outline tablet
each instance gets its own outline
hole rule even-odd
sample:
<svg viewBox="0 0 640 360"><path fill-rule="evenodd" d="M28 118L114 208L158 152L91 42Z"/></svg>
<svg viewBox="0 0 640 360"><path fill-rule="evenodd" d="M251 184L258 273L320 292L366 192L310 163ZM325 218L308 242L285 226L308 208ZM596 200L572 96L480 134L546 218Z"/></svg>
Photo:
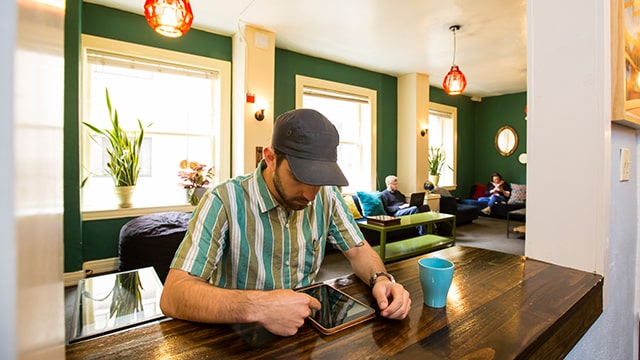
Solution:
<svg viewBox="0 0 640 360"><path fill-rule="evenodd" d="M317 284L302 288L296 290L310 295L319 300L321 304L321 310L312 309L312 312L308 319L322 334L329 335L365 321L374 317L376 313L374 309L366 305L362 302L347 294L327 284Z"/></svg>

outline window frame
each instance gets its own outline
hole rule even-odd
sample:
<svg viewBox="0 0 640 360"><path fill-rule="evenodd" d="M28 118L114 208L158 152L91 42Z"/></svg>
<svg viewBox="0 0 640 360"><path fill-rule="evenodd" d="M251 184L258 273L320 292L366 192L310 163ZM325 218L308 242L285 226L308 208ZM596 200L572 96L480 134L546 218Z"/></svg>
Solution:
<svg viewBox="0 0 640 360"><path fill-rule="evenodd" d="M79 149L82 163L86 163L86 155L84 149L90 138L90 133L82 126L82 122L89 117L87 106L83 106L86 96L85 92L89 85L89 68L86 64L87 60L87 50L120 54L124 57L136 57L158 62L168 63L188 67L195 67L209 70L218 73L218 86L216 90L219 95L215 97L213 105L216 116L219 120L214 129L215 138L213 151L214 155L213 165L216 169L216 180L220 182L230 178L231 150L231 130L230 126L231 112L231 63L227 61L164 49L90 35L81 34L81 51L82 79L80 93L81 111L82 115L78 122L80 129L80 138ZM82 219L87 220L108 219L144 215L164 211L191 211L194 206L187 204L146 204L141 200L131 208L118 208L116 203L108 208L96 210L84 210L83 192L81 188L80 204ZM79 183L88 175L87 169L79 168Z"/></svg>
<svg viewBox="0 0 640 360"><path fill-rule="evenodd" d="M370 113L371 115L369 132L370 138L367 144L367 148L363 147L363 156L370 155L369 164L370 168L368 185L370 189L357 189L364 191L374 191L376 187L377 159L376 155L377 151L376 137L377 129L377 91L372 89L316 78L300 75L296 75L295 79L296 87L296 108L301 108L303 103L304 88L307 87L319 89L346 94L352 94L359 97L365 97L369 99Z"/></svg>
<svg viewBox="0 0 640 360"><path fill-rule="evenodd" d="M442 113L451 114L453 131L453 142L452 146L453 150L453 156L452 163L448 164L453 168L452 177L452 184L443 186L442 187L446 189L451 191L456 190L457 186L457 156L458 140L457 117L457 109L456 107L433 102L430 102L428 111L429 121L433 110ZM429 122L428 128L431 130L433 125ZM445 165L444 171L450 171ZM429 143L429 148L433 145ZM447 157L447 164L448 162L448 155Z"/></svg>

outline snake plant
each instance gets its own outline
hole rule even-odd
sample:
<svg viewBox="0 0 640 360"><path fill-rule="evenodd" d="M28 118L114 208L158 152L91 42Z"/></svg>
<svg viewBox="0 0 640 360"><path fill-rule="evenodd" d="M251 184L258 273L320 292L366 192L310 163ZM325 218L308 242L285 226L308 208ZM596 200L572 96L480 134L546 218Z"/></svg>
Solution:
<svg viewBox="0 0 640 360"><path fill-rule="evenodd" d="M105 137L109 142L109 146L106 151L109 157L105 171L111 176L116 187L129 186L135 186L137 181L140 170L139 160L141 147L144 136L144 129L140 119L137 119L139 131L134 133L131 139L126 131L120 127L117 110L113 109L109 95L108 89L105 89L106 95L106 99L111 125L111 129L100 129L93 125L86 122L82 123L97 134Z"/></svg>

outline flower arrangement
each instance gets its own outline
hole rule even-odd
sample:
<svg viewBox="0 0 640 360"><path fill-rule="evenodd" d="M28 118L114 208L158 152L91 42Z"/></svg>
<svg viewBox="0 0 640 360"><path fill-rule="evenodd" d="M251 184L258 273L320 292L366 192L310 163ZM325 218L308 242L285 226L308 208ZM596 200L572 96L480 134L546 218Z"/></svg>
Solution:
<svg viewBox="0 0 640 360"><path fill-rule="evenodd" d="M210 184L210 180L212 180L214 176L214 168L213 166L207 169L207 165L192 161L184 160L180 161L178 175L182 181L179 185L188 190L187 194L189 203L193 205L197 205L202 195L201 192L197 192L196 189L201 189Z"/></svg>
<svg viewBox="0 0 640 360"><path fill-rule="evenodd" d="M182 180L181 184L185 189L200 188L204 187L210 183L209 179L213 179L214 175L214 166L205 171L206 165L194 161L182 160L179 165L181 170L178 171L178 175Z"/></svg>

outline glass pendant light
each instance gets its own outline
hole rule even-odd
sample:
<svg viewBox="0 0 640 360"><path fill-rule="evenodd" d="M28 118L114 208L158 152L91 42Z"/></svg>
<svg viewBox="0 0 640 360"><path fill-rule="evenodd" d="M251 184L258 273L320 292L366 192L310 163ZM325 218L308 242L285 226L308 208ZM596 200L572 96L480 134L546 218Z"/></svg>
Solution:
<svg viewBox="0 0 640 360"><path fill-rule="evenodd" d="M452 65L450 70L445 77L442 84L444 89L447 94L452 95L458 95L462 93L466 87L467 83L465 75L460 71L459 67L455 64L456 42L456 37L455 32L460 29L460 25L454 25L449 28L454 34L454 47L453 60Z"/></svg>
<svg viewBox="0 0 640 360"><path fill-rule="evenodd" d="M149 24L155 31L164 36L169 37L179 37L185 34L191 27L193 20L193 15L189 0L145 0L144 11L146 19Z"/></svg>

